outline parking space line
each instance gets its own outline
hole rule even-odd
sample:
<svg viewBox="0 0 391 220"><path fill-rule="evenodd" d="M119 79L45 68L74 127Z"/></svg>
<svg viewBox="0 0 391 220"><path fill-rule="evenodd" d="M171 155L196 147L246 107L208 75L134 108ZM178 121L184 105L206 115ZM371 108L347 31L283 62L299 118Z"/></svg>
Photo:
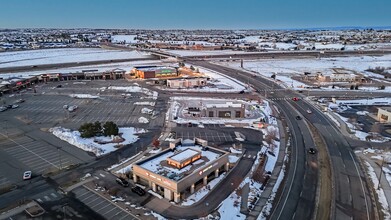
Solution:
<svg viewBox="0 0 391 220"><path fill-rule="evenodd" d="M107 202L107 201L102 199L99 203L93 204L95 205L90 206L91 209L93 209L99 205L105 202ZM99 198L99 197L98 196L98 198Z"/></svg>
<svg viewBox="0 0 391 220"><path fill-rule="evenodd" d="M87 197L82 198L82 196L78 196L79 199L84 201L85 200L93 196L97 196L96 195L92 193L88 195L88 194L87 195ZM86 192L89 193L91 192L88 191Z"/></svg>
<svg viewBox="0 0 391 220"><path fill-rule="evenodd" d="M101 198L99 196L95 196L95 199L89 200L88 199L88 203L90 203L92 205L94 201L95 201Z"/></svg>
<svg viewBox="0 0 391 220"><path fill-rule="evenodd" d="M81 188L76 191L82 191L80 192L84 191L85 192L79 195L78 194L78 193L75 194L79 196L77 197L80 197L90 192L87 190L85 190L82 188Z"/></svg>
<svg viewBox="0 0 391 220"><path fill-rule="evenodd" d="M123 212L121 209L120 211L119 211L113 215L108 218L109 219L114 219L112 218Z"/></svg>
<svg viewBox="0 0 391 220"><path fill-rule="evenodd" d="M114 207L110 210L109 211L104 213L105 214L101 214L104 215L104 217L107 213L108 214L114 210L118 208L114 205Z"/></svg>
<svg viewBox="0 0 391 220"><path fill-rule="evenodd" d="M104 209L109 206L112 205L111 203L104 199L102 200L108 203L107 204L99 209L96 209L96 213L97 212Z"/></svg>

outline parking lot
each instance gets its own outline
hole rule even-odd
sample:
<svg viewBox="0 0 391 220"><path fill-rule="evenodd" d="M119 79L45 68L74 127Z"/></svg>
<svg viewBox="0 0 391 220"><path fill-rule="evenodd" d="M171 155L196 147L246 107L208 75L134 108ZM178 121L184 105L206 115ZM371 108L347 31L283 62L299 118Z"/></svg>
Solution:
<svg viewBox="0 0 391 220"><path fill-rule="evenodd" d="M81 150L72 148L75 152L71 153L65 150L66 146L59 148L49 143L39 139L34 139L26 135L25 136L9 137L0 141L0 154L3 159L1 163L0 176L0 188L22 181L22 176L24 171L29 170L33 172L33 177L50 172L65 168L72 165L82 163L91 158L86 155L83 158ZM0 135L4 135L2 132Z"/></svg>
<svg viewBox="0 0 391 220"><path fill-rule="evenodd" d="M111 202L100 196L94 193L83 187L79 187L74 190L73 191L78 199L82 202L88 206L93 210L98 213L106 219L120 220L125 219L141 219L120 208Z"/></svg>
<svg viewBox="0 0 391 220"><path fill-rule="evenodd" d="M74 129L84 123L99 121L101 122L112 121L120 126L140 126L145 127L146 125L138 122L139 117L142 116L150 120L150 126L154 126L163 124L162 117L154 118L152 121L149 114L141 114L141 109L145 107L154 110L154 106L150 106L157 102L143 93L129 93L119 90L107 90L107 82L103 81L93 81L81 82L84 84L73 84L77 82L68 81L70 82L56 82L37 86L35 93L31 90L7 98L6 103L10 104L21 98L27 101L23 103L20 103L18 108L1 112L0 117L15 117L27 123L41 124L62 125ZM112 86L123 87L128 87L134 84L121 80L116 81L110 81ZM100 97L96 99L91 99L71 98L72 94L86 94ZM76 110L71 112L64 108L64 105L73 106L77 106ZM62 85L62 88L56 88L56 85Z"/></svg>
<svg viewBox="0 0 391 220"><path fill-rule="evenodd" d="M201 129L197 129L193 131L189 129L185 130L180 127L178 129L178 127L173 130L176 132L176 137L174 138L192 139L195 137L203 139L216 144L226 142L230 142L234 141L234 139L231 133L227 132L211 131L212 130L206 131L202 131Z"/></svg>
<svg viewBox="0 0 391 220"><path fill-rule="evenodd" d="M111 121L122 127L127 126L145 128L155 128L164 124L164 113L160 113L152 117L148 114L142 114L141 109L145 107L154 110L156 101L143 93L128 93L121 91L107 89L108 85L125 87L136 86L124 80L114 81L95 81L77 82L73 81L61 82L54 82L36 85L35 89L23 90L18 93L1 96L1 105L10 105L21 99L25 99L17 108L9 109L0 113L0 156L7 159L0 161L0 188L19 183L22 179L23 172L30 169L34 176L61 169L65 167L90 161L95 157L53 136L47 129L57 126L73 129L78 129L81 124L98 121L102 122ZM84 99L71 97L72 94L86 94L100 96L96 99ZM137 122L140 116L148 118L151 123L145 124ZM78 107L75 111L71 112L64 108L64 105L74 105ZM156 106L163 109L162 100ZM62 87L57 88L58 84Z"/></svg>

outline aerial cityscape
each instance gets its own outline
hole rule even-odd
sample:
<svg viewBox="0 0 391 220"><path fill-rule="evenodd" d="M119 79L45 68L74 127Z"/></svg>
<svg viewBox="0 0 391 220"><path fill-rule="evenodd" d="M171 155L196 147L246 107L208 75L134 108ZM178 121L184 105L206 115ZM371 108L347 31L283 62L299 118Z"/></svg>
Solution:
<svg viewBox="0 0 391 220"><path fill-rule="evenodd" d="M0 16L0 219L75 220L171 219L230 220L391 220L391 25L390 2L379 0L372 2L331 0L326 3L240 1L226 0L188 2L147 0L143 1L40 1L17 0L1 2L4 9Z"/></svg>

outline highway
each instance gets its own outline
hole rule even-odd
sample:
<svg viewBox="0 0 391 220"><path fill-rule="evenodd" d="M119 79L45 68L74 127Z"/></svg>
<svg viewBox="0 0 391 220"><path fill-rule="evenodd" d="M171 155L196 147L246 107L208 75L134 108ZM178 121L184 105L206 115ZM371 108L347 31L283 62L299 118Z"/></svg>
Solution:
<svg viewBox="0 0 391 220"><path fill-rule="evenodd" d="M294 102L290 100L282 100L274 101L288 119L294 119L294 111L299 111L312 124L319 130L326 142L332 165L334 186L334 193L335 193L331 215L333 219L374 219L374 215L371 202L364 176L359 166L356 158L350 147L350 145L345 138L325 116L321 112L305 101ZM282 198L277 204L278 208L272 214L272 219L286 219L287 216L292 216L291 219L311 219L312 215L309 211L313 213L314 208L310 209L310 204L315 204L315 198L309 193L316 192L310 189L315 188L317 178L315 169L309 167L305 160L305 152L304 147L308 147L304 141L311 135L304 125L300 126L301 122L296 125L296 121L291 124L295 137L292 148L292 157L289 171ZM272 82L257 76L256 81L250 74L239 70L200 61L191 61L190 63L217 71L244 82L250 81L253 87L259 90L272 87ZM281 90L277 92L267 94L269 98L292 97L296 95L291 91L280 88ZM305 112L308 108L314 113L310 115ZM281 206L281 200L289 206ZM278 89L279 85L274 85L274 88ZM288 193L285 192L288 185Z"/></svg>

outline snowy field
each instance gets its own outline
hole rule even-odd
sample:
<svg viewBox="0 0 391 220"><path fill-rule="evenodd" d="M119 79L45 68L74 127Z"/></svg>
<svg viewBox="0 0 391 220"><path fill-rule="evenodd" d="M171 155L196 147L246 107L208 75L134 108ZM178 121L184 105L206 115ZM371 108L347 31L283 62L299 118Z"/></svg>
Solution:
<svg viewBox="0 0 391 220"><path fill-rule="evenodd" d="M33 50L12 52L8 52L0 53L0 68L8 67L23 66L37 65L48 64L91 61L104 60L128 59L135 58L145 58L150 57L146 54L135 51L108 50L96 48L65 48L63 49L53 49Z"/></svg>
<svg viewBox="0 0 391 220"><path fill-rule="evenodd" d="M263 60L245 61L243 65L245 69L256 72L268 78L272 75L276 73L276 80L279 80L288 87L299 88L306 85L291 78L293 76L302 76L305 72L309 72L314 75L319 72L325 75L329 74L333 72L332 68L342 68L355 71L371 78L380 80L384 80L384 77L380 75L365 71L369 68L382 67L391 68L391 55L379 56L381 57L371 56L349 57L325 58L318 59L314 58L296 59L283 59ZM217 64L232 66L230 67L240 68L240 62L221 62Z"/></svg>
<svg viewBox="0 0 391 220"><path fill-rule="evenodd" d="M97 156L101 156L109 153L116 150L121 146L127 145L136 142L138 138L137 134L145 133L146 131L143 129L138 129L131 127L127 127L119 128L119 133L122 133L121 137L125 140L119 143L113 143L99 144L95 141L106 142L110 142L113 140L109 137L108 137L100 136L102 137L84 138L80 137L80 132L60 127L55 127L48 130L57 137L85 151L92 152Z"/></svg>
<svg viewBox="0 0 391 220"><path fill-rule="evenodd" d="M111 39L112 43L123 43L123 42L128 44L132 43L136 43L139 41L134 38L138 36L136 35L114 35L110 37L112 38Z"/></svg>

